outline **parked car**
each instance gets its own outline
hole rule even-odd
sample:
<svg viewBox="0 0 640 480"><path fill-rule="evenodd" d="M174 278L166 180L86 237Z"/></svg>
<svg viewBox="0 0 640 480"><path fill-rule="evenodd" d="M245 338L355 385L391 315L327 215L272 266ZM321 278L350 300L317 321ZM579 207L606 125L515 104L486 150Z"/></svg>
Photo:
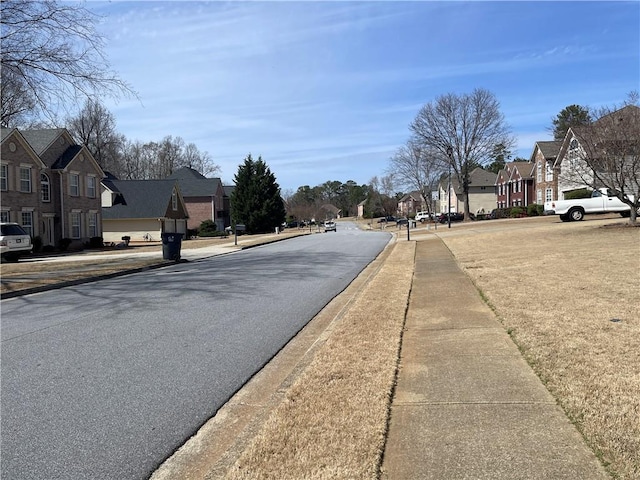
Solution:
<svg viewBox="0 0 640 480"><path fill-rule="evenodd" d="M383 217L377 221L379 223L395 222L396 218L393 216L385 216L387 217Z"/></svg>
<svg viewBox="0 0 640 480"><path fill-rule="evenodd" d="M441 223L448 223L448 218L450 217L451 218L451 222L463 221L464 219L464 214L456 212L455 213L451 213L449 214L445 213L441 214L438 220Z"/></svg>
<svg viewBox="0 0 640 480"><path fill-rule="evenodd" d="M0 254L3 260L12 261L17 261L21 255L31 252L32 248L31 237L18 223L0 223Z"/></svg>
<svg viewBox="0 0 640 480"><path fill-rule="evenodd" d="M336 223L333 221L325 221L324 224L324 230L325 232L332 231L336 232L337 231L336 227Z"/></svg>
<svg viewBox="0 0 640 480"><path fill-rule="evenodd" d="M426 211L421 211L416 213L415 218L415 222L419 221L423 223L428 220L434 218L432 214Z"/></svg>

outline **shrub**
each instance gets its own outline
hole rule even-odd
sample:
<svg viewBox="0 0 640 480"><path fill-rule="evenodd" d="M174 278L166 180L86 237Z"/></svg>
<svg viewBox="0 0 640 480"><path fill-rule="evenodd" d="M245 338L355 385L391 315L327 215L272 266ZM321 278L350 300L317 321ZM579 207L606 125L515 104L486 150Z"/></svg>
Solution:
<svg viewBox="0 0 640 480"><path fill-rule="evenodd" d="M69 238L64 238L60 239L58 246L61 252L62 251L67 251L68 248L72 242L73 241Z"/></svg>
<svg viewBox="0 0 640 480"><path fill-rule="evenodd" d="M585 188L581 188L583 189L572 190L574 191L567 192L563 195L565 200L576 199L590 198L592 193L592 190Z"/></svg>
<svg viewBox="0 0 640 480"><path fill-rule="evenodd" d="M511 208L497 208L493 210L491 214L492 218L498 219L505 218L509 218L510 216Z"/></svg>
<svg viewBox="0 0 640 480"><path fill-rule="evenodd" d="M512 218L516 218L525 216L525 211L523 208L519 207L513 207L512 209L511 207L510 216Z"/></svg>
<svg viewBox="0 0 640 480"><path fill-rule="evenodd" d="M220 232L217 231L217 225L211 220L204 220L200 225L198 229L198 236L203 237L209 237L220 236Z"/></svg>
<svg viewBox="0 0 640 480"><path fill-rule="evenodd" d="M544 206L543 205L535 204L531 204L527 206L527 215L530 216L538 216L542 215L544 210Z"/></svg>

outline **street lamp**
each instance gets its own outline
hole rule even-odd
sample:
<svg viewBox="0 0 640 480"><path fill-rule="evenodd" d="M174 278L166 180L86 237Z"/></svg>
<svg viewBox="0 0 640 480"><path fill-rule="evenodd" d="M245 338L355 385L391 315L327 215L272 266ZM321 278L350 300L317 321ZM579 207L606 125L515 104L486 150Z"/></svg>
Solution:
<svg viewBox="0 0 640 480"><path fill-rule="evenodd" d="M449 159L448 178L448 191L447 195L448 199L448 210L447 214L448 224L448 228L451 228L451 172L452 158L453 150L451 146L447 146L447 154Z"/></svg>

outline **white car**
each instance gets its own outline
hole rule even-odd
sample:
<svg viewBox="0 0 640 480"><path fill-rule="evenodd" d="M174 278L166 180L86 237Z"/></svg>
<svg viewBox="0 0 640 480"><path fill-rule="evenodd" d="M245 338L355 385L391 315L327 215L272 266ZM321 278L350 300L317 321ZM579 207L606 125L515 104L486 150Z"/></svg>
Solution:
<svg viewBox="0 0 640 480"><path fill-rule="evenodd" d="M415 216L415 220L416 222L421 221L419 222L424 222L432 218L432 214L426 211L419 211L421 212L417 212Z"/></svg>
<svg viewBox="0 0 640 480"><path fill-rule="evenodd" d="M325 221L324 224L324 230L325 232L332 231L336 232L336 223L332 221Z"/></svg>
<svg viewBox="0 0 640 480"><path fill-rule="evenodd" d="M3 260L12 261L17 261L21 254L28 253L32 250L31 238L23 228L18 223L0 223L0 254Z"/></svg>

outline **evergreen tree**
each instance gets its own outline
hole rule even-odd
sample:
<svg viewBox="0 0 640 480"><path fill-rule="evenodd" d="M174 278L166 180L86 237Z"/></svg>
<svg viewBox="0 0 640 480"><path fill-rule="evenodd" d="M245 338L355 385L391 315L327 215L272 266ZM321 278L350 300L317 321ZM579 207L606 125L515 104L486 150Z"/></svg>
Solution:
<svg viewBox="0 0 640 480"><path fill-rule="evenodd" d="M582 125L587 125L592 122L591 114L588 107L573 104L566 107L552 120L552 128L555 140L563 140L569 128Z"/></svg>
<svg viewBox="0 0 640 480"><path fill-rule="evenodd" d="M238 171L234 178L235 182L235 189L230 196L232 221L236 224L245 224L247 233L264 233L271 232L285 221L286 212L280 192L280 188L276 181L275 177L260 156L255 162L249 153L243 164L239 166Z"/></svg>

